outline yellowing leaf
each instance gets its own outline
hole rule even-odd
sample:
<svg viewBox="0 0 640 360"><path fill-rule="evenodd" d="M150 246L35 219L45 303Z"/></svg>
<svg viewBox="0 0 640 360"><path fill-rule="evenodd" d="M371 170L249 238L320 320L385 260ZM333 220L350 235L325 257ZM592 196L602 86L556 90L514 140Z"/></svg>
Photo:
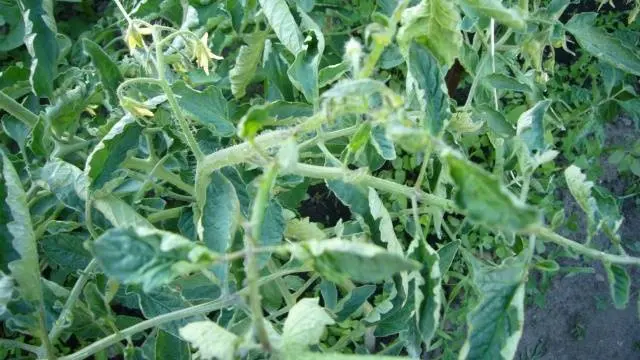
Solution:
<svg viewBox="0 0 640 360"><path fill-rule="evenodd" d="M335 322L324 309L318 305L318 298L306 298L297 302L291 309L284 324L282 337L283 347L298 346L296 347L313 345L318 343L325 329L325 325L333 325Z"/></svg>
<svg viewBox="0 0 640 360"><path fill-rule="evenodd" d="M196 353L199 358L203 360L230 360L234 359L234 355L238 338L236 335L228 331L211 321L199 321L190 323L183 327L179 330L180 336L187 341L194 347L198 349Z"/></svg>

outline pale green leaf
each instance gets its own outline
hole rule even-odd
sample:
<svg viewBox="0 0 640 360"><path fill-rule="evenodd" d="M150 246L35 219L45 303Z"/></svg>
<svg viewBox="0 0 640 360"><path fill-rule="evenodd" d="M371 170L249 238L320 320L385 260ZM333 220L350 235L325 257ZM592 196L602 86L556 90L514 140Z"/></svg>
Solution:
<svg viewBox="0 0 640 360"><path fill-rule="evenodd" d="M331 240L311 241L293 244L292 253L297 259L310 262L316 271L332 282L339 283L346 279L361 282L379 282L386 279L399 272L420 269L420 264L414 261L387 251L382 248L372 244L336 239Z"/></svg>
<svg viewBox="0 0 640 360"><path fill-rule="evenodd" d="M517 122L517 134L524 142L531 153L535 151L540 152L545 149L544 134L544 116L551 103L551 100L544 100L539 102L532 108L520 115L520 116Z"/></svg>
<svg viewBox="0 0 640 360"><path fill-rule="evenodd" d="M126 115L119 120L93 149L87 160L84 172L88 180L88 188L92 191L100 189L109 181L118 176L122 170L121 165L127 157L127 153L137 148L142 131L142 127L137 123L133 117Z"/></svg>
<svg viewBox="0 0 640 360"><path fill-rule="evenodd" d="M371 214L375 220L379 221L379 228L381 240L387 244L387 249L388 251L402 256L404 252L403 247L396 235L391 217L377 193L373 188L369 188L368 198Z"/></svg>
<svg viewBox="0 0 640 360"><path fill-rule="evenodd" d="M20 0L19 3L22 9L26 31L25 35L24 42L31 57L31 69L30 80L32 87L34 93L40 97L45 97L52 98L53 94L53 81L56 77L57 73L57 66L59 51L58 43L56 37L55 21L50 14L45 11L45 1L41 0Z"/></svg>
<svg viewBox="0 0 640 360"><path fill-rule="evenodd" d="M473 270L473 280L480 297L479 302L467 317L467 338L460 353L459 359L485 359L489 360L508 359L513 359L522 333L524 322L524 301L526 277L526 266L520 258L508 258L501 266L489 266L485 265L475 258L469 257Z"/></svg>
<svg viewBox="0 0 640 360"><path fill-rule="evenodd" d="M115 227L142 227L151 228L152 226L149 221L138 213L128 204L114 195L107 195L94 199L92 202L93 207L97 210Z"/></svg>
<svg viewBox="0 0 640 360"><path fill-rule="evenodd" d="M247 35L243 38L247 45L242 45L236 58L235 65L229 72L229 77L231 85L231 90L235 98L241 98L245 96L247 87L253 78L260 60L263 50L266 33L260 32Z"/></svg>
<svg viewBox="0 0 640 360"><path fill-rule="evenodd" d="M137 288L131 286L126 288L133 291L127 291L127 294L134 294L137 298L138 302L137 306L142 312L145 318L152 319L158 316L179 310L184 310L194 305L186 300L178 290L165 286L150 292L144 292ZM197 321L203 321L207 319L204 315L196 315L183 318L160 325L159 328L175 337L180 337L179 329L192 322Z"/></svg>
<svg viewBox="0 0 640 360"><path fill-rule="evenodd" d="M317 223L310 222L308 217L300 219L295 218L287 221L285 230L284 235L287 238L292 238L300 241L315 240L323 240L327 237L325 233L320 229Z"/></svg>
<svg viewBox="0 0 640 360"><path fill-rule="evenodd" d="M518 9L514 8L508 8L504 6L501 0L458 0L458 1L466 11L465 7L480 15L490 18L494 18L496 21L518 30L523 29L526 25L525 19Z"/></svg>
<svg viewBox="0 0 640 360"><path fill-rule="evenodd" d="M224 137L228 137L235 134L235 127L229 118L227 102L222 93L219 89L213 86L208 87L202 91L198 91L191 88L182 81L178 81L172 85L172 89L177 97L178 103L188 117L209 128L214 135Z"/></svg>
<svg viewBox="0 0 640 360"><path fill-rule="evenodd" d="M324 309L318 305L318 298L305 298L300 300L291 308L283 326L282 339L284 347L300 347L318 344L325 329L325 325L333 325L335 322Z"/></svg>
<svg viewBox="0 0 640 360"><path fill-rule="evenodd" d="M346 62L342 62L337 64L327 66L319 70L318 79L318 86L321 88L331 84L339 80L349 69L349 64Z"/></svg>
<svg viewBox="0 0 640 360"><path fill-rule="evenodd" d="M371 131L371 135L369 139L371 143L381 157L386 160L394 160L396 157L396 153L394 144L391 139L387 136L385 128L381 126L374 126Z"/></svg>
<svg viewBox="0 0 640 360"><path fill-rule="evenodd" d="M180 329L180 336L190 343L193 347L198 349L196 355L203 360L233 360L236 347L239 338L234 334L221 327L215 323L207 320L190 323Z"/></svg>
<svg viewBox="0 0 640 360"><path fill-rule="evenodd" d="M412 80L413 78L412 86L418 98L421 108L424 113L423 127L429 131L431 135L438 136L445 127L451 115L449 99L444 81L444 77L436 60L428 50L419 44L412 42L409 49L408 62L409 70Z"/></svg>
<svg viewBox="0 0 640 360"><path fill-rule="evenodd" d="M99 45L88 39L84 38L82 42L84 50L90 57L97 71L101 81L109 97L110 102L113 104L117 104L118 100L116 92L118 87L123 80L123 77L117 65Z"/></svg>
<svg viewBox="0 0 640 360"><path fill-rule="evenodd" d="M6 310L6 305L11 301L14 289L14 285L13 280L10 276L6 275L4 272L0 271L0 316L2 316Z"/></svg>
<svg viewBox="0 0 640 360"><path fill-rule="evenodd" d="M449 0L423 0L415 6L406 9L402 15L402 26L399 31L398 37L398 41L406 47L414 40L426 46L438 60L440 64L451 66L455 60L459 55L463 40L462 34L458 27L461 22L459 12L454 2Z"/></svg>
<svg viewBox="0 0 640 360"><path fill-rule="evenodd" d="M590 181L586 181L586 175L581 172L580 168L574 165L570 165L564 172L565 179L570 192L580 207L587 215L588 219L592 222L595 220L595 216L597 209L597 203L591 192L594 184Z"/></svg>
<svg viewBox="0 0 640 360"><path fill-rule="evenodd" d="M303 36L294 19L285 0L258 0L270 25L273 29L281 42L293 55L297 55L303 48Z"/></svg>
<svg viewBox="0 0 640 360"><path fill-rule="evenodd" d="M472 221L480 223L494 229L501 229L509 231L520 231L539 223L540 216L538 211L522 202L504 187L494 176L483 169L452 152L448 152L442 155L444 162L448 165L451 177L457 188L455 199L456 204Z"/></svg>
<svg viewBox="0 0 640 360"><path fill-rule="evenodd" d="M4 151L0 150L0 207L2 215L0 215L0 229L5 228L7 232L2 232L0 239L3 244L10 244L17 256L4 260L12 260L8 264L8 268L19 286L19 290L25 300L42 302L42 293L40 287L40 268L35 235L32 227L31 218L27 204L27 198L18 175L15 169ZM3 268L7 265L2 263Z"/></svg>
<svg viewBox="0 0 640 360"><path fill-rule="evenodd" d="M350 354L328 353L307 352L293 351L294 352L285 353L284 355L286 360L405 360L411 358L405 357L388 356L378 355L370 355Z"/></svg>
<svg viewBox="0 0 640 360"><path fill-rule="evenodd" d="M626 270L622 267L618 265L605 263L605 268L608 276L610 292L614 305L616 309L625 309L629 301L630 291L630 284L631 286L630 278Z"/></svg>
<svg viewBox="0 0 640 360"><path fill-rule="evenodd" d="M581 13L573 16L565 26L565 27L576 39L579 45L586 51L600 60L610 64L617 68L640 77L640 54L634 45L625 43L617 37L611 35L594 25L598 13Z"/></svg>

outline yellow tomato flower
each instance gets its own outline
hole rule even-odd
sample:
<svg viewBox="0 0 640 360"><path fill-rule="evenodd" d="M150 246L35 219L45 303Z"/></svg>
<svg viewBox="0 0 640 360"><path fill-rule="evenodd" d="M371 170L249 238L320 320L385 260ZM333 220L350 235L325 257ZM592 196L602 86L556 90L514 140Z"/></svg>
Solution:
<svg viewBox="0 0 640 360"><path fill-rule="evenodd" d="M200 41L196 42L194 50L195 54L196 60L198 67L202 68L207 75L209 75L209 60L211 59L220 60L224 58L213 53L208 47L208 33L205 32Z"/></svg>

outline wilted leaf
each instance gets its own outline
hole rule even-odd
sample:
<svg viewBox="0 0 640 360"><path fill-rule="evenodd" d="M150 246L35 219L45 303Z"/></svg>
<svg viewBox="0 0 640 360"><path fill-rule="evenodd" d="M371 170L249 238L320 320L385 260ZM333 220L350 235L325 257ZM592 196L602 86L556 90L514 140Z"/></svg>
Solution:
<svg viewBox="0 0 640 360"><path fill-rule="evenodd" d="M570 165L564 172L565 179L568 187L572 195L582 210L586 213L588 218L591 222L595 221L595 216L597 209L597 204L595 198L592 197L591 191L594 183L586 180L586 175L581 172L580 168L574 165Z"/></svg>
<svg viewBox="0 0 640 360"><path fill-rule="evenodd" d="M262 54L266 35L265 33L260 32L244 36L244 40L247 45L241 46L234 66L229 72L229 77L231 84L231 90L235 98L241 98L245 96L246 92L246 88L254 76Z"/></svg>

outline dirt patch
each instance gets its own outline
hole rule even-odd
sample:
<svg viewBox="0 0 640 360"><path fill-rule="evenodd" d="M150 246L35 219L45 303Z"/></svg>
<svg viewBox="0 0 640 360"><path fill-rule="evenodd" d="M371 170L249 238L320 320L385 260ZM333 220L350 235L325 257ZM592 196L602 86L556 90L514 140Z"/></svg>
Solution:
<svg viewBox="0 0 640 360"><path fill-rule="evenodd" d="M555 277L545 297L544 307L529 305L526 311L524 334L519 346L518 359L560 360L587 359L602 359L613 360L640 359L640 324L638 304L638 294L640 271L631 268L632 289L630 302L625 310L615 310L610 298L608 281L602 265L598 263L567 260L561 261L563 266L586 266L595 265L596 273L570 274L565 273ZM634 198L628 198L622 202L622 211L625 218L621 230L622 242L626 248L634 248L634 242L640 242L640 208ZM622 118L606 126L607 146L628 144L640 135L630 120ZM605 187L615 195L621 197L637 178L621 177L613 166L603 159L604 174L600 180L599 185ZM563 197L567 214L580 212L570 195L566 192ZM584 226L573 232L565 231L566 235L574 239L584 238ZM602 243L603 239L596 239L596 243Z"/></svg>

